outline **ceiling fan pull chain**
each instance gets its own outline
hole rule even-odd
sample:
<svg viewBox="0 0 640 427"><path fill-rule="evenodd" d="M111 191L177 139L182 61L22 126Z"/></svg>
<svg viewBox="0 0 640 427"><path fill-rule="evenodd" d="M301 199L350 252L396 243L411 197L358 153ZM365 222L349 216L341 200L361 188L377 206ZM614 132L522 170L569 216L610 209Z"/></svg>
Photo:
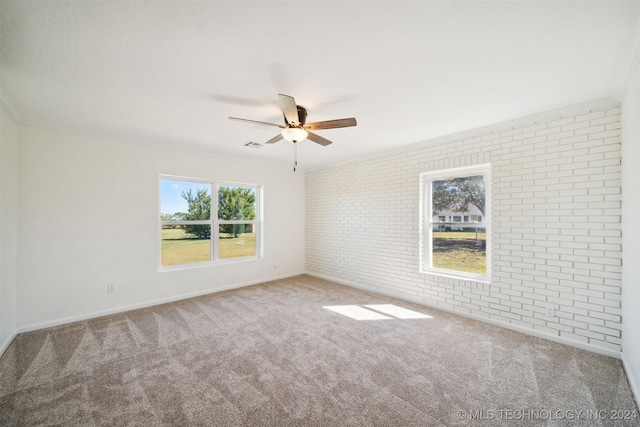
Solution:
<svg viewBox="0 0 640 427"><path fill-rule="evenodd" d="M294 166L293 170L294 172L296 171L297 163L297 143L294 142L293 147L294 145Z"/></svg>

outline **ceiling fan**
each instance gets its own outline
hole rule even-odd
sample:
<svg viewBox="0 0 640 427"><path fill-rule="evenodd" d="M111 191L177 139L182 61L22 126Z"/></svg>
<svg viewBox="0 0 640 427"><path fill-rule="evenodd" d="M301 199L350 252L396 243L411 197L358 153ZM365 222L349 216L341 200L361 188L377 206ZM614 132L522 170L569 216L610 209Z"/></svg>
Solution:
<svg viewBox="0 0 640 427"><path fill-rule="evenodd" d="M268 144L276 143L282 139L295 143L308 139L325 147L333 142L310 131L357 126L356 118L348 118L324 121L312 123L306 123L307 111L304 107L297 105L294 98L283 94L278 94L279 101L284 117L285 125L232 117L228 118L232 120L240 121L277 127L283 129L282 132L265 143Z"/></svg>

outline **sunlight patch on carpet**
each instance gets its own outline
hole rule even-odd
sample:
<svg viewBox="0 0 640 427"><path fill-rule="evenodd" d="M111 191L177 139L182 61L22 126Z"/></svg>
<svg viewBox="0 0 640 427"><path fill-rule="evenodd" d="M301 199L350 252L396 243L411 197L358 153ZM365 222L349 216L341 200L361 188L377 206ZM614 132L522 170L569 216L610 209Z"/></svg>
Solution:
<svg viewBox="0 0 640 427"><path fill-rule="evenodd" d="M323 308L330 310L337 313L351 318L357 320L378 320L393 319L389 317L382 314L365 308L357 305L342 305L338 306L324 306Z"/></svg>
<svg viewBox="0 0 640 427"><path fill-rule="evenodd" d="M434 318L431 316L427 315L391 304L376 304L372 305L365 305L364 307L395 317L401 319L417 319Z"/></svg>
<svg viewBox="0 0 640 427"><path fill-rule="evenodd" d="M354 305L324 306L324 308L356 320L378 320L401 319L430 319L434 317L427 315L391 304L372 304L362 306Z"/></svg>

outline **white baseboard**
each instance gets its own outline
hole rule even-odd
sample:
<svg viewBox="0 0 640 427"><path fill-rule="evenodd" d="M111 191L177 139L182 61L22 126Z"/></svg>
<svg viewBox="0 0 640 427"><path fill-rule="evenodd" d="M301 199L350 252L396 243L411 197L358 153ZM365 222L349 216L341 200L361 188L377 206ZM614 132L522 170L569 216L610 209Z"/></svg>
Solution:
<svg viewBox="0 0 640 427"><path fill-rule="evenodd" d="M235 284L211 290L206 290L188 294L183 294L167 298L160 299L132 305L118 307L107 310L79 315L26 326L18 328L14 336L18 334L66 324L105 316L158 305L169 303L186 299L225 291L268 282L287 278L305 274L304 272L297 272L295 273L272 277L267 279L257 280Z"/></svg>
<svg viewBox="0 0 640 427"><path fill-rule="evenodd" d="M630 366L625 357L624 351L622 357L622 363L629 383L636 402L637 407L640 408L640 383L638 383L638 376L633 372L629 369Z"/></svg>
<svg viewBox="0 0 640 427"><path fill-rule="evenodd" d="M429 304L419 300L397 295L392 293L370 288L356 283L343 280L339 278L324 275L310 272L306 272L307 275L335 282L347 286L363 290L385 296L418 304L426 307L457 315L511 330L573 347L610 357L618 359L622 359L622 353L620 352L566 339L562 337L546 334L542 332L510 324L492 319L474 315L470 313L461 312L432 304Z"/></svg>
<svg viewBox="0 0 640 427"><path fill-rule="evenodd" d="M4 354L5 352L13 341L19 332L15 331L14 331L4 342L0 344L0 359Z"/></svg>

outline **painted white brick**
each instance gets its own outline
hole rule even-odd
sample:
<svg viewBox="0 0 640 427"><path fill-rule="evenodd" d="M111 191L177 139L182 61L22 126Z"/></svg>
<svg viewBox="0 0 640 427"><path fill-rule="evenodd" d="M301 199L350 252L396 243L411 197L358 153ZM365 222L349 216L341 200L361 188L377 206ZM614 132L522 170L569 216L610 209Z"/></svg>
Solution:
<svg viewBox="0 0 640 427"><path fill-rule="evenodd" d="M594 325L589 325L590 330L595 331L593 332L601 333L607 336L613 337L620 338L621 334L621 332L619 329L615 329L611 328L598 326Z"/></svg>
<svg viewBox="0 0 640 427"><path fill-rule="evenodd" d="M466 138L434 143L428 141L420 148L308 173L306 177L306 268L309 273L323 275L389 294L460 312L615 351L620 351L621 215L620 146L620 109L616 106L506 129L498 129ZM420 172L485 163L492 163L492 278L489 284L419 273L419 238ZM557 310L554 318L544 317L544 307L550 304Z"/></svg>

